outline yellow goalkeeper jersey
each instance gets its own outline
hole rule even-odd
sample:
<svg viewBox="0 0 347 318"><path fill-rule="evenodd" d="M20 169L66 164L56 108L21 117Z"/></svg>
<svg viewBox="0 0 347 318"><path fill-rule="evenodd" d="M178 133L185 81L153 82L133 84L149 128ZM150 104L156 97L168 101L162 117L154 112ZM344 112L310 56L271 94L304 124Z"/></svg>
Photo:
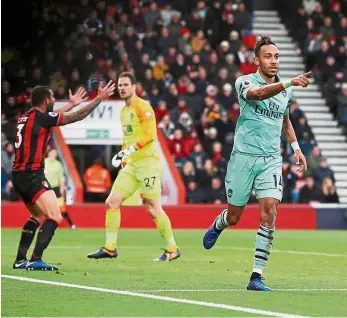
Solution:
<svg viewBox="0 0 347 318"><path fill-rule="evenodd" d="M132 145L138 150L126 159L127 164L133 161L141 160L150 157L159 159L159 156L157 146L157 136L155 115L152 107L148 102L136 96L130 106L125 105L122 109L120 116L123 135L123 142L122 149L125 149Z"/></svg>

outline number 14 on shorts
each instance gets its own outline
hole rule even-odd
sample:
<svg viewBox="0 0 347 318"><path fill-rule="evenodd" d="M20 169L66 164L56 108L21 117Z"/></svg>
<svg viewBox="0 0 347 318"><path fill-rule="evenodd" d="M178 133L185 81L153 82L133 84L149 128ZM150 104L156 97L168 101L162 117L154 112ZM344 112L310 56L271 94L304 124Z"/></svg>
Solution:
<svg viewBox="0 0 347 318"><path fill-rule="evenodd" d="M279 188L281 189L283 188L282 175L273 174L273 179L275 188Z"/></svg>

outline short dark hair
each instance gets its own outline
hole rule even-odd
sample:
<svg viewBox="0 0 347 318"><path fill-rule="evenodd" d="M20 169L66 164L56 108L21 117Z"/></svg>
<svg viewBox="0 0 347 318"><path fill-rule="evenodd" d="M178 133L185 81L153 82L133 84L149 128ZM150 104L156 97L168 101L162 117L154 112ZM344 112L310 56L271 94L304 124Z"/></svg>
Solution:
<svg viewBox="0 0 347 318"><path fill-rule="evenodd" d="M260 35L260 39L256 42L254 49L254 53L256 57L259 57L259 53L260 51L262 46L267 45L273 45L277 47L275 43L272 41L270 37L266 36L264 36Z"/></svg>
<svg viewBox="0 0 347 318"><path fill-rule="evenodd" d="M130 79L132 85L136 84L137 82L136 78L132 73L128 72L124 72L120 74L119 77L120 78L125 77Z"/></svg>
<svg viewBox="0 0 347 318"><path fill-rule="evenodd" d="M33 88L31 92L31 105L33 106L37 106L43 104L45 98L50 98L51 96L51 91L49 87L47 86L37 86Z"/></svg>

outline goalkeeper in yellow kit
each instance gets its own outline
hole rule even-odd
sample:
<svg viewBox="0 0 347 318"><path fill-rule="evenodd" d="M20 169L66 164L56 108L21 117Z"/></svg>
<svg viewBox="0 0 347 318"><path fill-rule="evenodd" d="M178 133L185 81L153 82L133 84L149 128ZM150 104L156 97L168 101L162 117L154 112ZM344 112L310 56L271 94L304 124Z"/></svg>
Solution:
<svg viewBox="0 0 347 318"><path fill-rule="evenodd" d="M157 228L166 244L164 253L153 261L171 261L180 257L180 253L178 249L174 238L170 220L163 209L161 203L161 178L162 170L156 143L157 139L155 114L152 107L148 102L136 96L136 77L130 73L124 72L119 76L118 83L118 88L120 96L126 104L121 111L120 117L123 133L123 142L122 149L118 154L113 157L112 162L113 166L118 167L126 162L125 166L119 173L113 185L111 192L106 201L106 245L99 250L93 253L88 254L88 258L100 259L101 258L114 258L118 256L117 249L117 237L120 224L120 207L123 201L129 197L139 189L143 196L144 200L144 206L156 224Z"/></svg>

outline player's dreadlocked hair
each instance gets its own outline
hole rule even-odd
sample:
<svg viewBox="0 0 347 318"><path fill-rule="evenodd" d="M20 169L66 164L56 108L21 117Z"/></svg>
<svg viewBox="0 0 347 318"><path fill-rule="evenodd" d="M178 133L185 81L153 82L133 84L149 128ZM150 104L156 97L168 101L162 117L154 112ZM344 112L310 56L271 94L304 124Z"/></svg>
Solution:
<svg viewBox="0 0 347 318"><path fill-rule="evenodd" d="M266 36L264 36L260 35L260 39L256 42L254 49L254 53L256 57L259 57L259 53L261 49L262 46L267 45L275 45L276 47L276 44L272 41L270 37Z"/></svg>

